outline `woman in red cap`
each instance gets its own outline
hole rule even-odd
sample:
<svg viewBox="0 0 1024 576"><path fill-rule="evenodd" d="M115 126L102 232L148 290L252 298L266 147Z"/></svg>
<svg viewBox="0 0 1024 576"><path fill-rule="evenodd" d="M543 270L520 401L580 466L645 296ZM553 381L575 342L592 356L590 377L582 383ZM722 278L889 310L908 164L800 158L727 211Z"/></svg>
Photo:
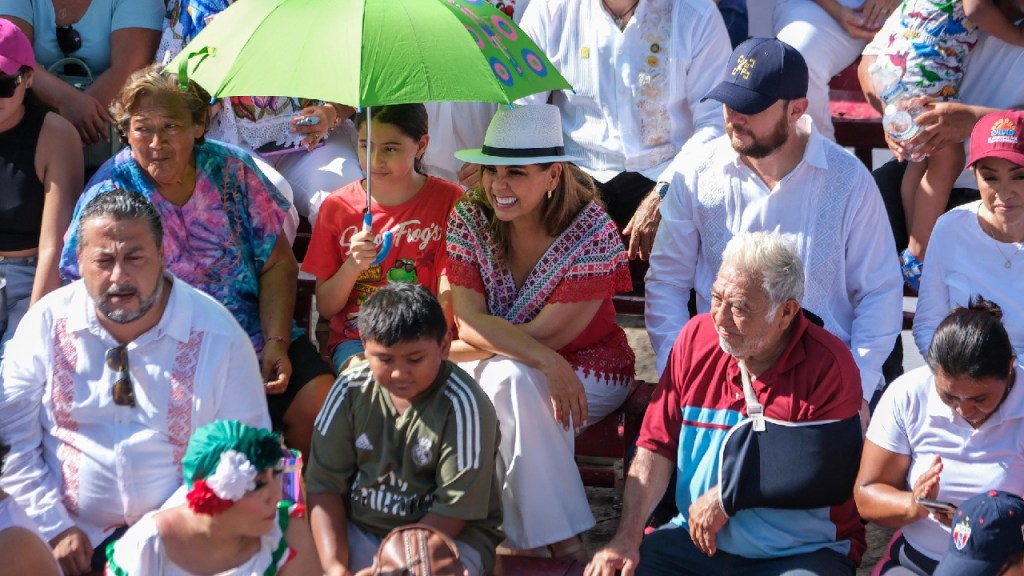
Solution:
<svg viewBox="0 0 1024 576"><path fill-rule="evenodd" d="M1024 111L1001 111L986 115L976 124L971 135L969 164L976 176L981 200L955 208L939 218L932 236L930 256L922 278L913 329L915 341L922 355L926 355L937 326L954 307L967 305L969 299L981 296L999 304L1003 311L1003 322L1017 357L1024 357L1024 304L1020 297L1024 290L1024 161Z"/></svg>
<svg viewBox="0 0 1024 576"><path fill-rule="evenodd" d="M31 45L20 29L9 21L0 19L0 188L3 192L0 196L0 368L4 349L29 305L60 285L57 263L76 200L82 188L83 171L80 139L74 127L62 117L25 103L26 94L32 86L35 60Z"/></svg>

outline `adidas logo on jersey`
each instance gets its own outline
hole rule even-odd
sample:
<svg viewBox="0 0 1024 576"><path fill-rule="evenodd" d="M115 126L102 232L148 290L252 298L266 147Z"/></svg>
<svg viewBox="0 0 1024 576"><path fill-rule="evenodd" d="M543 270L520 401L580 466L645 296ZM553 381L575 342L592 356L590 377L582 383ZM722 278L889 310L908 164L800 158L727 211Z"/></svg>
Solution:
<svg viewBox="0 0 1024 576"><path fill-rule="evenodd" d="M360 450L371 451L374 449L372 444L369 439L365 433L362 433L358 438L355 443L355 447Z"/></svg>

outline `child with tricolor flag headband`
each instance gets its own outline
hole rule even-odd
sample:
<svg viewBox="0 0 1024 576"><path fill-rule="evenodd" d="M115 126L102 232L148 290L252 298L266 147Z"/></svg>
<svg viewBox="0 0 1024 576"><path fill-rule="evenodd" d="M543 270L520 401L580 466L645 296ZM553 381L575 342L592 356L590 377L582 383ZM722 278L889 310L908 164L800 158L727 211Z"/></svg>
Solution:
<svg viewBox="0 0 1024 576"><path fill-rule="evenodd" d="M309 525L302 519L304 508L281 498L282 489L280 480L282 447L276 434L234 421L216 421L198 429L191 439L182 462L184 486L162 509L146 514L107 550L106 576L187 576L205 574L224 576L273 575L288 576L319 576L323 573L313 545ZM180 494L186 490L183 502Z"/></svg>

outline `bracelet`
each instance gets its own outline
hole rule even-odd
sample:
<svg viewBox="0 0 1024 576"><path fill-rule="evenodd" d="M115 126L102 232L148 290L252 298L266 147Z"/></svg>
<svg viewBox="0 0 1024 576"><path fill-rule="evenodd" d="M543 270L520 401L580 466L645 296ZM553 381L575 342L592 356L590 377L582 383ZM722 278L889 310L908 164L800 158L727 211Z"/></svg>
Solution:
<svg viewBox="0 0 1024 576"><path fill-rule="evenodd" d="M341 112L340 105L332 102L324 102L325 106L332 108L335 112L336 116L334 120L328 128L328 132L332 132L339 127L342 121L342 116Z"/></svg>
<svg viewBox="0 0 1024 576"><path fill-rule="evenodd" d="M275 341L281 342L285 344L289 344L289 341L285 338L281 336L268 336L264 338L265 344Z"/></svg>

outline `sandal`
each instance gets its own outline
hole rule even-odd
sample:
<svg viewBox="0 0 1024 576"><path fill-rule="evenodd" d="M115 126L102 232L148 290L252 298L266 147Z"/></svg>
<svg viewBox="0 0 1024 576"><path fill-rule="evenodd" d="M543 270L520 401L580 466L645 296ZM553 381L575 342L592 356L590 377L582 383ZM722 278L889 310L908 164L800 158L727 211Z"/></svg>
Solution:
<svg viewBox="0 0 1024 576"><path fill-rule="evenodd" d="M921 276L923 267L923 263L907 249L900 254L901 270L905 284L912 289L915 293L919 292Z"/></svg>
<svg viewBox="0 0 1024 576"><path fill-rule="evenodd" d="M549 545L548 548L552 558L564 560L573 561L585 565L590 561L590 557L582 540L579 536L575 536L569 539Z"/></svg>

